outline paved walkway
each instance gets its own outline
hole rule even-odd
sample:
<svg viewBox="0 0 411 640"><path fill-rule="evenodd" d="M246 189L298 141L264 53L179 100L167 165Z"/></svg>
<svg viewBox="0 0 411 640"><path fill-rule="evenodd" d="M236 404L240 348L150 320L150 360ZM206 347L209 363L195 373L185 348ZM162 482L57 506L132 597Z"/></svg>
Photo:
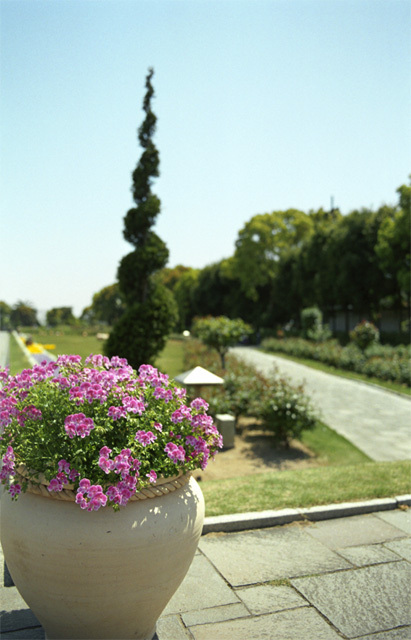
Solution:
<svg viewBox="0 0 411 640"><path fill-rule="evenodd" d="M5 331L0 331L0 367L4 367L9 365L9 348L10 334Z"/></svg>
<svg viewBox="0 0 411 640"><path fill-rule="evenodd" d="M370 384L354 381L322 372L280 357L265 353L249 347L235 347L230 352L254 365L264 373L272 373L275 367L293 383L304 383L306 392L312 398L314 405L320 414L320 418L329 426L352 442L372 459L378 461L385 461L411 459L411 398L399 395Z"/></svg>
<svg viewBox="0 0 411 640"><path fill-rule="evenodd" d="M292 524L227 533L209 533L202 536L197 554L185 579L163 613L157 625L157 640L343 640L409 640L411 636L411 599L409 587L411 579L411 511L397 508L360 515L309 522L296 522ZM44 631L13 585L0 588L2 639L7 640L17 639L44 640Z"/></svg>

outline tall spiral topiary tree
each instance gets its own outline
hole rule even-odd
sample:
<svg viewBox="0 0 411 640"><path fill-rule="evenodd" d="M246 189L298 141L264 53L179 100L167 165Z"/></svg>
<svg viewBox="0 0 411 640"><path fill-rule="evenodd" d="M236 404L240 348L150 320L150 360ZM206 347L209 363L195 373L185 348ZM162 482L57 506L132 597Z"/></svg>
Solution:
<svg viewBox="0 0 411 640"><path fill-rule="evenodd" d="M132 175L133 181L132 191L135 206L128 211L124 219L124 238L134 246L134 250L121 260L117 274L120 290L123 295L126 307L124 313L114 326L105 345L105 353L110 357L116 355L126 358L135 369L143 363L151 363L164 346L168 334L176 321L176 306L172 294L154 278L156 272L166 265L169 253L165 244L152 229L160 210L160 199L151 191L153 178L159 177L159 153L152 140L156 127L157 118L150 106L155 92L151 83L154 70L150 67L146 79L146 93L142 104L146 115L138 131L138 138L143 151L139 161Z"/></svg>

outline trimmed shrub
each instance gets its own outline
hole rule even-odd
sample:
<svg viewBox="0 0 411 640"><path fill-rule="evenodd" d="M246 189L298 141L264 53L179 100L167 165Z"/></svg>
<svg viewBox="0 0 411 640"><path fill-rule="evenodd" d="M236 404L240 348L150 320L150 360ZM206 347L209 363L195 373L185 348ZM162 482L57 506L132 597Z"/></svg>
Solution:
<svg viewBox="0 0 411 640"><path fill-rule="evenodd" d="M379 332L377 328L374 324L368 321L364 320L356 326L353 331L350 332L350 337L353 342L363 351L373 344L379 342Z"/></svg>
<svg viewBox="0 0 411 640"><path fill-rule="evenodd" d="M299 439L303 430L313 429L316 423L316 418L309 399L304 394L302 387L294 387L285 379L276 377L268 379L262 397L258 399L255 411L263 421L264 425L272 434L277 444L286 447L290 445L291 438Z"/></svg>
<svg viewBox="0 0 411 640"><path fill-rule="evenodd" d="M225 369L225 358L230 346L233 346L243 339L249 336L252 332L252 328L241 319L231 319L225 316L209 317L195 319L192 329L193 334L201 339L205 345L216 350L220 356L222 369Z"/></svg>
<svg viewBox="0 0 411 640"><path fill-rule="evenodd" d="M302 331L303 337L315 342L323 342L329 339L332 334L328 326L329 325L323 325L322 321L323 317L321 310L317 307L310 307L302 310L301 317Z"/></svg>

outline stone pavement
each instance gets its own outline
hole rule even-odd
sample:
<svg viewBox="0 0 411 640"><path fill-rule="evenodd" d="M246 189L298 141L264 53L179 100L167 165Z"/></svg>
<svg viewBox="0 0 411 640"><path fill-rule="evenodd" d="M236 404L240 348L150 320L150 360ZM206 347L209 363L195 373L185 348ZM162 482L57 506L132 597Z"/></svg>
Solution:
<svg viewBox="0 0 411 640"><path fill-rule="evenodd" d="M229 532L213 532L204 534L187 576L161 616L157 626L157 640L410 640L411 634L411 509L397 507L400 500L380 505L383 510L364 514L368 503L358 506L358 515L327 519L327 507L323 507L321 519L316 521L302 520L285 525ZM0 590L2 640L45 639L44 631L15 588L2 586ZM206 519L205 530L217 528L213 519ZM411 496L405 496L403 502L411 504Z"/></svg>
<svg viewBox="0 0 411 640"><path fill-rule="evenodd" d="M9 365L9 346L10 334L5 331L0 331L0 367L4 367Z"/></svg>
<svg viewBox="0 0 411 640"><path fill-rule="evenodd" d="M277 367L279 373L289 378L293 384L304 383L305 391L311 398L323 422L353 443L373 460L384 461L411 459L411 398L387 391L375 385L347 379L320 371L295 362L248 347L235 347L229 351L256 367L264 373L269 374Z"/></svg>

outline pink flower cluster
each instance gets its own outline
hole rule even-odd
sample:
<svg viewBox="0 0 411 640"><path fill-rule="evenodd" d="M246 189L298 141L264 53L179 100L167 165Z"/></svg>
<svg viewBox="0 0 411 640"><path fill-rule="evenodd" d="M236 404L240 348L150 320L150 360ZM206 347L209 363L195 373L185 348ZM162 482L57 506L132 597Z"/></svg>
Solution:
<svg viewBox="0 0 411 640"><path fill-rule="evenodd" d="M15 457L14 452L12 446L8 446L5 454L2 459L2 464L0 472L0 480L3 482L7 480L11 476L15 476ZM21 486L17 483L12 483L9 488L9 492L14 499L21 491Z"/></svg>
<svg viewBox="0 0 411 640"><path fill-rule="evenodd" d="M109 457L112 451L109 447L105 446L100 449L99 466L107 475L112 471L120 476L121 480L115 485L109 486L106 492L106 497L114 504L125 506L132 496L136 491L141 463L138 459L133 457L130 449L123 449L120 454L111 459ZM155 476L147 474L150 482L155 482L157 475L153 472Z"/></svg>
<svg viewBox="0 0 411 640"><path fill-rule="evenodd" d="M168 442L164 449L168 456L174 463L178 463L179 461L184 462L186 458L186 453L184 447L181 445L177 445L171 442Z"/></svg>
<svg viewBox="0 0 411 640"><path fill-rule="evenodd" d="M83 438L86 436L90 435L91 430L94 428L94 423L92 418L87 418L84 413L79 413L75 414L72 414L66 417L64 425L65 425L65 430L70 439L77 435Z"/></svg>
<svg viewBox="0 0 411 640"><path fill-rule="evenodd" d="M97 511L101 506L105 506L107 502L107 496L103 492L101 485L91 485L90 480L86 479L82 479L79 484L79 487L76 496L76 503L79 504L82 509L86 509L88 511Z"/></svg>
<svg viewBox="0 0 411 640"><path fill-rule="evenodd" d="M136 440L145 447L154 442L157 438L157 436L155 435L150 431L147 432L143 430L140 430L136 433L135 438Z"/></svg>
<svg viewBox="0 0 411 640"><path fill-rule="evenodd" d="M48 491L53 492L59 492L63 490L65 485L71 482L75 481L79 474L75 469L71 469L69 463L63 459L58 462L58 472L56 476L49 482Z"/></svg>
<svg viewBox="0 0 411 640"><path fill-rule="evenodd" d="M59 356L56 363L42 363L16 376L10 376L0 371L0 428L4 430L0 443L3 459L0 481L8 486L13 497L20 491L19 484L10 486L15 460L52 478L48 486L49 492L60 492L72 482L77 493L76 501L84 510L93 511L110 504L116 507L125 506L132 496L146 486L156 482L158 473L165 476L206 466L208 461L222 445L222 439L207 412L208 404L200 397L186 404L186 390L174 386L166 376L150 365L142 365L136 373L123 358L90 355L83 364L80 355Z"/></svg>
<svg viewBox="0 0 411 640"><path fill-rule="evenodd" d="M0 479L2 480L6 479L11 475L15 475L15 469L14 471L15 463L15 457L14 452L12 446L8 446L5 454L2 459L2 467L0 471Z"/></svg>

